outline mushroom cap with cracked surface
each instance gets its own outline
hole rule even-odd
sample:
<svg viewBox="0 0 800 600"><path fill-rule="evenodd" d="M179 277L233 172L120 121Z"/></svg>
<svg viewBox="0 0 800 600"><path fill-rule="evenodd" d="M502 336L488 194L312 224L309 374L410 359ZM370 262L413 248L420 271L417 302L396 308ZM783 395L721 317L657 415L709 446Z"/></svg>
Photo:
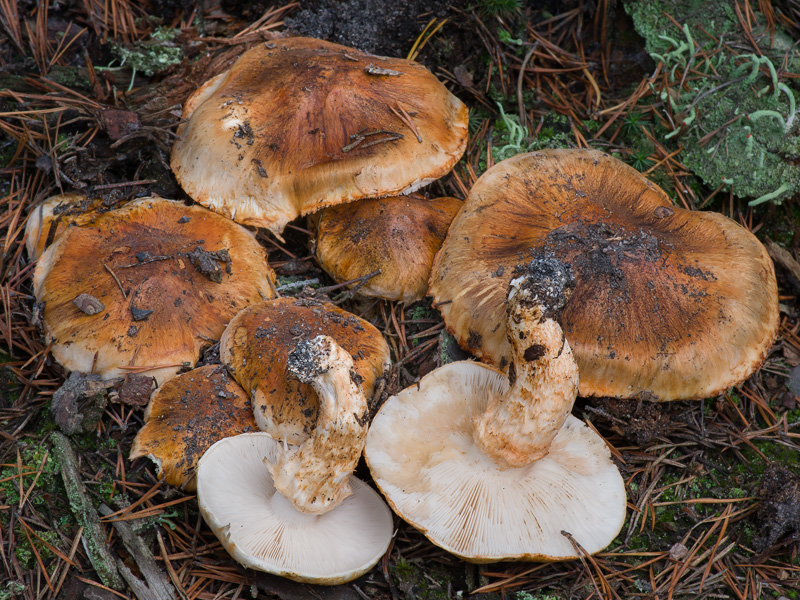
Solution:
<svg viewBox="0 0 800 600"><path fill-rule="evenodd" d="M167 483L193 492L196 487L195 473L198 459L213 443L225 437L257 431L249 398L242 388L230 377L223 365L207 365L176 376L153 392L144 414L145 423L134 438L129 457L131 459L147 456L156 463L159 476L164 478Z"/></svg>

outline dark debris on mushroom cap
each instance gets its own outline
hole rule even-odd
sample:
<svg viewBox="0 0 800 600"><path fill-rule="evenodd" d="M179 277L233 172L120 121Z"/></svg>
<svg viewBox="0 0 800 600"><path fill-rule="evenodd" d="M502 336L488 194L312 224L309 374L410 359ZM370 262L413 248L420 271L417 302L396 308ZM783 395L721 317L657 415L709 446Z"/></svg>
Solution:
<svg viewBox="0 0 800 600"><path fill-rule="evenodd" d="M524 305L536 305L541 307L543 317L558 319L567 303L576 283L571 266L550 255L532 259L527 265L519 265L514 268L512 281L510 282L509 303L513 302Z"/></svg>
<svg viewBox="0 0 800 600"><path fill-rule="evenodd" d="M292 352L288 355L287 368L289 375L303 383L309 383L318 376L328 371L330 367L330 361L332 350L330 339L325 336L317 336L311 340L301 340Z"/></svg>

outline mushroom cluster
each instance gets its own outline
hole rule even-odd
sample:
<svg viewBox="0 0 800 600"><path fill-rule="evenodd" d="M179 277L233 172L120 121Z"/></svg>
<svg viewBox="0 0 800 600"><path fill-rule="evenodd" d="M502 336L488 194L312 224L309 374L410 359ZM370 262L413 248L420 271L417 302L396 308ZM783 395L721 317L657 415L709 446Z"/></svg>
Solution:
<svg viewBox="0 0 800 600"><path fill-rule="evenodd" d="M464 203L454 198L423 199L412 192L447 173L465 152L467 109L425 68L411 61L378 57L320 40L289 38L256 45L187 100L170 163L181 186L199 205L147 197L106 213L78 198L54 199L30 216L26 238L29 254L38 260L33 284L53 354L66 369L114 377L134 370L150 373L157 382L130 457L150 456L168 483L197 491L202 515L228 552L243 565L306 582L331 584L346 582L368 571L387 550L393 533L392 513L377 491L352 476L363 453L376 484L396 513L450 553L470 561L569 559L604 549L619 532L626 514L625 485L602 437L570 414L577 394L670 400L710 396L746 378L761 363L777 331L776 283L772 263L754 236L722 216L676 209L663 192L630 168L600 152L557 150L524 154L497 164L478 180ZM337 283L361 280L360 294L410 303L430 293L459 344L490 364L462 361L440 367L385 402L370 425L368 400L391 363L388 343L373 325L325 301L277 297L264 249L246 226L263 227L279 237L290 220L312 214L316 259ZM202 347L217 339L221 363L194 369Z"/></svg>

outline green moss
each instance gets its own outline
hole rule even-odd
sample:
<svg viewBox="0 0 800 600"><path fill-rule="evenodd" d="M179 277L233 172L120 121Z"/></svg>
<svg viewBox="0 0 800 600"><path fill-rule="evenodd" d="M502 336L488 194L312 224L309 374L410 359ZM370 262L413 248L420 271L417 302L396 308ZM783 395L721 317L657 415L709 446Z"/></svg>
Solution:
<svg viewBox="0 0 800 600"><path fill-rule="evenodd" d="M505 20L512 18L521 11L523 4L522 0L477 0L479 1L469 9L475 11L483 20L494 20L498 18Z"/></svg>
<svg viewBox="0 0 800 600"><path fill-rule="evenodd" d="M790 63L800 60L800 52L783 48L782 42L761 49L764 56L735 53L715 40L747 43L730 0L677 0L669 2L636 1L626 5L638 32L645 38L647 51L657 61L663 63L664 77L658 79L659 88L653 88L656 103L664 104L662 112L671 114L675 121L675 130L655 131L658 137L683 148L679 159L711 188L729 188L739 197L752 198L751 205L769 201L779 203L800 191L800 136L795 135L798 117L796 104L800 93L792 80L779 81L775 68L788 54ZM757 13L756 31L766 28L764 17ZM701 49L709 58L692 56ZM683 77L691 60L691 76ZM672 16L681 26L677 26L667 15Z"/></svg>
<svg viewBox="0 0 800 600"><path fill-rule="evenodd" d="M20 474L22 482L22 488L28 496L28 501L35 507L49 507L52 502L52 498L63 496L64 490L58 476L59 466L45 444L23 447L20 452L20 456L22 465L21 470L15 465L0 469L0 503L7 504L18 504L20 500ZM32 488L35 480L37 484Z"/></svg>
<svg viewBox="0 0 800 600"><path fill-rule="evenodd" d="M411 320L417 320L437 318L438 314L431 306L429 297L419 302L414 304L406 314L406 319Z"/></svg>
<svg viewBox="0 0 800 600"><path fill-rule="evenodd" d="M443 331L440 335L440 342L439 346L440 350L440 363L443 365L454 362L454 356L457 356L459 349L456 339L447 331Z"/></svg>
<svg viewBox="0 0 800 600"><path fill-rule="evenodd" d="M22 525L18 525L15 529L15 538L16 542L15 551L15 555L20 563L25 568L32 568L37 561L35 557L34 548L43 561L51 558L55 555L50 547L57 547L60 540L58 532L50 530L36 532L38 536L28 533L26 536L26 530ZM31 546L31 541L33 544L33 549Z"/></svg>
<svg viewBox="0 0 800 600"><path fill-rule="evenodd" d="M404 598L416 600L444 600L450 597L448 590L459 587L455 581L451 570L436 563L426 563L423 567L412 561L401 559L389 568L390 577Z"/></svg>
<svg viewBox="0 0 800 600"><path fill-rule="evenodd" d="M514 594L513 595L514 600L563 600L563 596L559 595L554 595L547 593L539 593L535 595L523 590L524 591L519 591Z"/></svg>
<svg viewBox="0 0 800 600"><path fill-rule="evenodd" d="M0 600L10 600L20 595L25 591L26 587L25 585L19 582L13 581L8 581L0 590Z"/></svg>

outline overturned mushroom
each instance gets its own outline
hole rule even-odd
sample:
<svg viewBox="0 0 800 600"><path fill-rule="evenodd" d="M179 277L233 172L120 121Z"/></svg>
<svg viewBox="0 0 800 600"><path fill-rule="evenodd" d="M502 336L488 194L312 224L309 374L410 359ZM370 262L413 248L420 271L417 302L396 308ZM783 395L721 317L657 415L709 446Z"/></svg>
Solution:
<svg viewBox="0 0 800 600"><path fill-rule="evenodd" d="M392 535L392 514L377 494L351 475L361 454L365 439L368 416L367 401L353 367L353 359L329 336L319 336L311 340L301 340L287 358L290 375L313 385L320 399L319 418L310 438L297 447L282 446L265 434L229 438L213 446L201 459L198 471L198 492L201 511L212 529L235 559L246 566L303 581L326 584L341 583L356 578L374 565L386 550Z"/></svg>
<svg viewBox="0 0 800 600"><path fill-rule="evenodd" d="M569 538L577 540L588 553L598 552L611 542L623 524L626 507L624 483L602 438L569 414L577 392L578 372L571 350L557 322L570 287L571 272L554 259L536 259L510 282L507 322L512 359L508 377L488 366L472 362L453 362L426 375L419 383L388 399L374 419L367 437L365 456L375 481L395 511L436 544L469 561L484 562L503 560L558 560L580 556Z"/></svg>
<svg viewBox="0 0 800 600"><path fill-rule="evenodd" d="M205 520L233 558L246 567L272 573L299 581L332 586L353 580L369 570L384 554L391 540L393 529L392 513L376 491L352 476L349 483L354 491L339 506L321 515L306 514L297 510L291 502L276 490L269 472L269 464L276 460L281 445L266 433L249 433L220 440L203 455L198 464L197 487L199 508Z"/></svg>

